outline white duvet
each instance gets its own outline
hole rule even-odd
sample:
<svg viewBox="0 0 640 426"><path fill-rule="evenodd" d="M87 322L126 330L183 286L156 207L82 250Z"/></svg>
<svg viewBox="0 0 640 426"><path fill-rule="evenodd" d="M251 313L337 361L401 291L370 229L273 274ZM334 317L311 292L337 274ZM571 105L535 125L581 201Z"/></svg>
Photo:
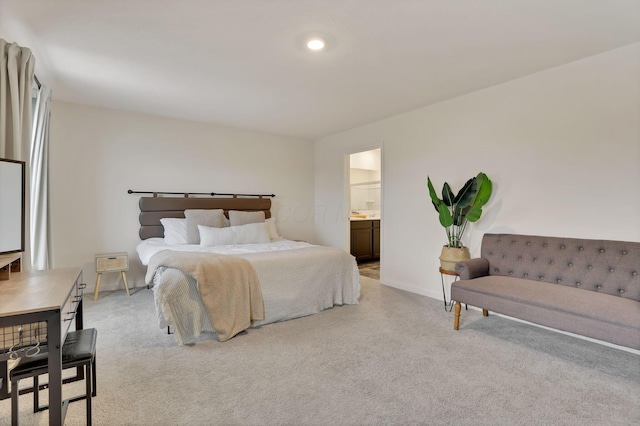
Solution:
<svg viewBox="0 0 640 426"><path fill-rule="evenodd" d="M265 305L265 320L253 323L253 327L313 314L336 305L357 304L360 294L359 272L354 257L340 249L313 245L284 239L269 243L244 244L210 247L195 245L165 245L163 238L152 238L141 242L136 249L143 264L147 265L153 254L163 250L206 252L240 256L250 261L258 275ZM153 280L159 327L174 326L176 337L181 344L193 342L201 331L213 331L200 300L193 300L199 296L197 281L171 268L159 268Z"/></svg>
<svg viewBox="0 0 640 426"><path fill-rule="evenodd" d="M168 250L188 252L208 252L221 254L234 255L248 254L262 252L288 250L311 247L310 243L282 239L268 243L237 244L208 247L197 244L193 245L166 245L163 238L149 238L139 243L136 249L143 265L147 266L150 259L155 253L164 250Z"/></svg>

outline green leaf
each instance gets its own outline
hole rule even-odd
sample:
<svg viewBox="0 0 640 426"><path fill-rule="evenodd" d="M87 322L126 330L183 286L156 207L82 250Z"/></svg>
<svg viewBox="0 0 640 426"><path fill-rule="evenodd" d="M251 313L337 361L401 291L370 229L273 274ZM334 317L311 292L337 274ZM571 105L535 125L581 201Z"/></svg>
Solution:
<svg viewBox="0 0 640 426"><path fill-rule="evenodd" d="M468 213L471 209L470 205L469 207L461 208L456 208L453 213L453 224L456 226L461 226L464 222Z"/></svg>
<svg viewBox="0 0 640 426"><path fill-rule="evenodd" d="M475 222L479 220L482 214L482 207L479 205L475 205L469 212L466 217L469 222Z"/></svg>
<svg viewBox="0 0 640 426"><path fill-rule="evenodd" d="M432 184L429 177L428 178L428 187L430 196L433 204L436 211L439 212L439 203L443 201L438 198L438 197Z"/></svg>
<svg viewBox="0 0 640 426"><path fill-rule="evenodd" d="M460 191L459 191L454 200L454 204L461 208L464 208L471 205L473 202L477 193L477 180L475 177L468 180Z"/></svg>
<svg viewBox="0 0 640 426"><path fill-rule="evenodd" d="M482 208L488 201L491 195L492 189L492 183L490 179L485 174L481 172L476 177L478 184L477 193L472 205L472 207L468 214L467 219L470 222L475 222L479 220L482 214Z"/></svg>
<svg viewBox="0 0 640 426"><path fill-rule="evenodd" d="M491 180L487 176L487 175L481 172L477 175L478 187L476 199L474 205L479 204L477 205L481 206L485 205L488 201L491 195L492 191L492 184Z"/></svg>
<svg viewBox="0 0 640 426"><path fill-rule="evenodd" d="M448 183L445 182L443 186L442 195L444 203L449 207L454 205L454 195Z"/></svg>
<svg viewBox="0 0 640 426"><path fill-rule="evenodd" d="M442 226L446 228L451 226L452 224L453 226L453 218L449 209L446 204L442 201L440 201L439 206L439 219Z"/></svg>

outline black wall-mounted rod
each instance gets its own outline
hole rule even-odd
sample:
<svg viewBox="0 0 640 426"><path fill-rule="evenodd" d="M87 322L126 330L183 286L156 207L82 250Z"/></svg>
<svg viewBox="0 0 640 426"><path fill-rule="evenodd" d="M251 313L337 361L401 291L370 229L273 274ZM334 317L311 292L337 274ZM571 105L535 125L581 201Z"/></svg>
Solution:
<svg viewBox="0 0 640 426"><path fill-rule="evenodd" d="M156 198L158 194L169 195L183 195L184 197L188 197L192 195L206 195L214 197L215 196L231 196L235 198L240 197L275 197L275 194L241 194L223 193L205 192L207 193L199 192L174 192L152 191L138 191L128 190L127 193L130 194L152 194Z"/></svg>

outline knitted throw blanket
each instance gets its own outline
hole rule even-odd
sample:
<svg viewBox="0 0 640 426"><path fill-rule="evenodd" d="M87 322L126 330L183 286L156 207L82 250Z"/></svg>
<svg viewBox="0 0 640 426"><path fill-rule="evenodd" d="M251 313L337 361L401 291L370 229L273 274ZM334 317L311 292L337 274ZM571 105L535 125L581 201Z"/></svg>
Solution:
<svg viewBox="0 0 640 426"><path fill-rule="evenodd" d="M178 269L191 276L197 281L200 294L208 316L215 331L220 341L225 341L251 326L252 321L264 320L264 304L258 276L250 262L240 257L210 253L188 252L180 252L164 250L157 253L150 259L145 279L147 284L152 284L156 269L161 266Z"/></svg>

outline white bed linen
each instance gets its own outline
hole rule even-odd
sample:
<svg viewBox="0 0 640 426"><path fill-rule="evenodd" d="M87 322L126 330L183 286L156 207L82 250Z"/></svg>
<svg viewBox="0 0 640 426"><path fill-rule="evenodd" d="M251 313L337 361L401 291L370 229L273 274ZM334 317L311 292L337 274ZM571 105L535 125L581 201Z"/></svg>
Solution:
<svg viewBox="0 0 640 426"><path fill-rule="evenodd" d="M197 244L187 245L166 245L163 238L149 238L139 243L136 249L143 265L147 266L150 258L156 253L163 250L204 252L232 255L236 255L272 251L297 249L305 247L311 247L312 245L308 243L282 239L268 243L239 244L207 247Z"/></svg>
<svg viewBox="0 0 640 426"><path fill-rule="evenodd" d="M205 247L198 245L185 245L175 246L165 245L162 238L152 238L141 242L136 248L142 262L145 266L154 254L163 250L208 252L240 256L250 261L258 275L265 305L265 320L253 323L252 327L313 314L336 305L357 304L360 294L359 272L354 257L342 250L283 239L272 243L238 244L225 246ZM153 280L159 327L173 325L180 334L175 336L180 344L191 343L203 331L211 331L201 300L196 303L188 295L200 294L193 287L199 284L193 279L178 279L175 270L159 268Z"/></svg>

